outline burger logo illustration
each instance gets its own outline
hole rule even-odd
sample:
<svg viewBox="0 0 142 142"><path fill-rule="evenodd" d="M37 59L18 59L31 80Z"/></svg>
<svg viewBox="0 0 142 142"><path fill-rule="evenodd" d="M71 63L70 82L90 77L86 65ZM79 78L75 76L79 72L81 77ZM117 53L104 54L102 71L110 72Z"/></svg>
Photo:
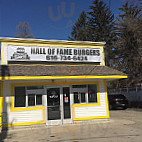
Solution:
<svg viewBox="0 0 142 142"><path fill-rule="evenodd" d="M30 60L30 58L27 53L26 53L24 48L20 47L18 47L16 52L14 52L14 53L11 57L11 59L20 60Z"/></svg>

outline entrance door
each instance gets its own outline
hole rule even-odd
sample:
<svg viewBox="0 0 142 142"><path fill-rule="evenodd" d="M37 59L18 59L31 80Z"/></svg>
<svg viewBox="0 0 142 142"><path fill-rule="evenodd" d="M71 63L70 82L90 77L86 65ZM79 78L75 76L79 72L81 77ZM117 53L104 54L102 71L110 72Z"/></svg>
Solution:
<svg viewBox="0 0 142 142"><path fill-rule="evenodd" d="M61 92L59 87L55 88L47 88L47 118L48 122L47 120L48 125L57 125L61 124L61 106L59 105L61 105L60 101L61 103L60 92Z"/></svg>
<svg viewBox="0 0 142 142"><path fill-rule="evenodd" d="M50 87L52 88L47 88L47 112L46 110L47 114L47 125L59 125L65 123L71 123L71 116L70 99L70 87L53 87L55 88Z"/></svg>

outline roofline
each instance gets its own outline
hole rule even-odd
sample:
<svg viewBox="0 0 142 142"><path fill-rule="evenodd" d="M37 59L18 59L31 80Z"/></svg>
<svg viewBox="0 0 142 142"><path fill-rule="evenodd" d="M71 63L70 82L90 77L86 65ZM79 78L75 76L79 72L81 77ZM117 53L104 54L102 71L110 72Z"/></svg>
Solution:
<svg viewBox="0 0 142 142"><path fill-rule="evenodd" d="M58 40L50 39L52 40L41 39L27 38L20 38L6 37L0 37L0 41L3 42L18 42L16 41L21 42L30 42L43 43L47 43L52 42L59 43L63 44L62 43L72 44L76 44L74 43L78 44L81 43L79 44L83 43L81 44L87 44L100 45L104 45L107 43L105 42L99 42L85 41L76 41L62 40Z"/></svg>
<svg viewBox="0 0 142 142"><path fill-rule="evenodd" d="M36 80L41 79L117 79L128 78L128 76L126 75L83 75L79 76L8 76L0 77L0 80L33 80L38 79Z"/></svg>

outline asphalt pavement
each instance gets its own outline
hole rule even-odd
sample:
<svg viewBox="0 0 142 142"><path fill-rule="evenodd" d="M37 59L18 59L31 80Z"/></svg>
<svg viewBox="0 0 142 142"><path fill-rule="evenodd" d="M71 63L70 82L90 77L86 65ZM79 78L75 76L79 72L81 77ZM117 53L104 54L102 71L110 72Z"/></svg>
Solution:
<svg viewBox="0 0 142 142"><path fill-rule="evenodd" d="M114 110L110 111L110 119L104 120L97 120L80 122L76 124L68 124L60 126L49 126L43 125L20 127L12 128L7 131L2 131L4 132L0 134L0 141L3 142L121 142L141 142L142 140L142 109L129 109L125 110Z"/></svg>

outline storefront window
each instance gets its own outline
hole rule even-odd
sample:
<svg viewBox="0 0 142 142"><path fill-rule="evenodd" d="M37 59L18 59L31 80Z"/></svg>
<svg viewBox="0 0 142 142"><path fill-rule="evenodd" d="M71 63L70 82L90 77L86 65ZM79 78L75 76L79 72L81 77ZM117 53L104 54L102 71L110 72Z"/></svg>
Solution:
<svg viewBox="0 0 142 142"><path fill-rule="evenodd" d="M35 106L35 94L28 94L28 106Z"/></svg>
<svg viewBox="0 0 142 142"><path fill-rule="evenodd" d="M88 102L97 102L97 86L94 84L89 84L88 87Z"/></svg>
<svg viewBox="0 0 142 142"><path fill-rule="evenodd" d="M74 92L74 103L79 103L80 101L78 92Z"/></svg>
<svg viewBox="0 0 142 142"><path fill-rule="evenodd" d="M18 86L14 88L16 89L14 90L15 92L14 107L26 107L33 106L42 105L42 94L37 93L36 95L36 88L38 92L38 89L42 89L44 87L42 86ZM31 93L26 93L29 89Z"/></svg>
<svg viewBox="0 0 142 142"><path fill-rule="evenodd" d="M85 97L85 93L81 93L80 96L81 94L81 103L85 103L86 102Z"/></svg>
<svg viewBox="0 0 142 142"><path fill-rule="evenodd" d="M41 94L35 95L37 94L28 94L28 106L42 105L42 95Z"/></svg>
<svg viewBox="0 0 142 142"><path fill-rule="evenodd" d="M85 103L86 101L85 97L85 93L84 92L82 93L78 92L74 92L74 103Z"/></svg>
<svg viewBox="0 0 142 142"><path fill-rule="evenodd" d="M38 94L37 96L36 94L36 105L42 105L42 95Z"/></svg>
<svg viewBox="0 0 142 142"><path fill-rule="evenodd" d="M25 107L26 105L26 91L25 87L15 87L15 101L14 106L17 107Z"/></svg>
<svg viewBox="0 0 142 142"><path fill-rule="evenodd" d="M96 103L97 101L97 85L95 84L89 84L87 85L72 85L72 88L74 96L74 103Z"/></svg>

